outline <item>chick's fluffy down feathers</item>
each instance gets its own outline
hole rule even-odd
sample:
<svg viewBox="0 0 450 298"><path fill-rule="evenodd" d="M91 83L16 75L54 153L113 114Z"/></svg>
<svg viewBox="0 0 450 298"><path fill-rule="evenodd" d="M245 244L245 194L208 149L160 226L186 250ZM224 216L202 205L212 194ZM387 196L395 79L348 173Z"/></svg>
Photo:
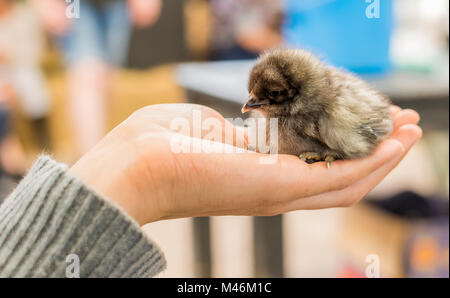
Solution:
<svg viewBox="0 0 450 298"><path fill-rule="evenodd" d="M349 73L325 64L308 52L296 49L280 49L271 51L261 56L251 72L248 86L250 97L245 107L250 107L267 118L278 118L279 128L279 153L299 155L306 152L316 152L323 161L327 156L333 159L349 159L367 156L372 152L379 142L388 136L392 129L392 121L389 108L390 104L389 100L371 87L361 79Z"/></svg>

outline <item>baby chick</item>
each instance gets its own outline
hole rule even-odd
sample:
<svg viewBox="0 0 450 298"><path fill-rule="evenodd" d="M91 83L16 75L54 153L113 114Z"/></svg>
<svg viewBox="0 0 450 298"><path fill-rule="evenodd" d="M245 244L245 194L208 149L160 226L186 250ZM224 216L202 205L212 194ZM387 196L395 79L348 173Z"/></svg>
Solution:
<svg viewBox="0 0 450 298"><path fill-rule="evenodd" d="M249 97L247 102L242 109L242 113L255 110L267 118L278 118L278 128L279 136L278 153L291 154L296 155L308 163L324 160L329 168L332 161L339 159L350 159L364 157L370 154L379 143L391 133L393 124L389 108L391 102L358 77L323 63L307 51L296 49L276 49L262 55L251 71L248 85Z"/></svg>

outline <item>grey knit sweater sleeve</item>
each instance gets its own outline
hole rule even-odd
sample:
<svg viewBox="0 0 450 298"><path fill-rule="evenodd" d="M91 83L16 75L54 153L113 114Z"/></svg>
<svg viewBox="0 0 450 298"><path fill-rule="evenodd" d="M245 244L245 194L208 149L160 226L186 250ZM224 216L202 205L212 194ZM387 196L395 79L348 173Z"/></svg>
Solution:
<svg viewBox="0 0 450 298"><path fill-rule="evenodd" d="M41 156L26 176L0 207L0 277L66 277L69 271L69 277L77 276L78 271L80 277L149 277L155 275L164 269L166 263L163 255L158 247L143 234L137 223L116 206L90 189L78 179L67 174L67 167L54 161L46 156Z"/></svg>

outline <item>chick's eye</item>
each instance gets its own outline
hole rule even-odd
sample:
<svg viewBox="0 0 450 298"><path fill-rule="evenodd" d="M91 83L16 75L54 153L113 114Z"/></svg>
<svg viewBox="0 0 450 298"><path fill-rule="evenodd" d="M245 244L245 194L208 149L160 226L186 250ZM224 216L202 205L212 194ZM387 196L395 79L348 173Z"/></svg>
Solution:
<svg viewBox="0 0 450 298"><path fill-rule="evenodd" d="M270 97L274 98L278 97L281 93L281 91L279 90L272 90L274 91L270 91L269 94Z"/></svg>

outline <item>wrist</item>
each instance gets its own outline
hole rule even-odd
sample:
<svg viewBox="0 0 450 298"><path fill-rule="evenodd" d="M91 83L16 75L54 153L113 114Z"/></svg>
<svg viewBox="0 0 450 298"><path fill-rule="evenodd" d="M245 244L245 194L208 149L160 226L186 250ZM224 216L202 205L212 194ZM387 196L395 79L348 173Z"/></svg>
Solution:
<svg viewBox="0 0 450 298"><path fill-rule="evenodd" d="M89 187L106 199L112 202L118 206L128 215L138 222L141 226L150 221L149 220L146 210L142 205L142 199L132 189L129 185L132 184L124 174L130 171L129 164L125 163L123 159L117 157L119 155L103 150L95 150L95 149L85 155L74 165L69 170L67 173L79 179Z"/></svg>

